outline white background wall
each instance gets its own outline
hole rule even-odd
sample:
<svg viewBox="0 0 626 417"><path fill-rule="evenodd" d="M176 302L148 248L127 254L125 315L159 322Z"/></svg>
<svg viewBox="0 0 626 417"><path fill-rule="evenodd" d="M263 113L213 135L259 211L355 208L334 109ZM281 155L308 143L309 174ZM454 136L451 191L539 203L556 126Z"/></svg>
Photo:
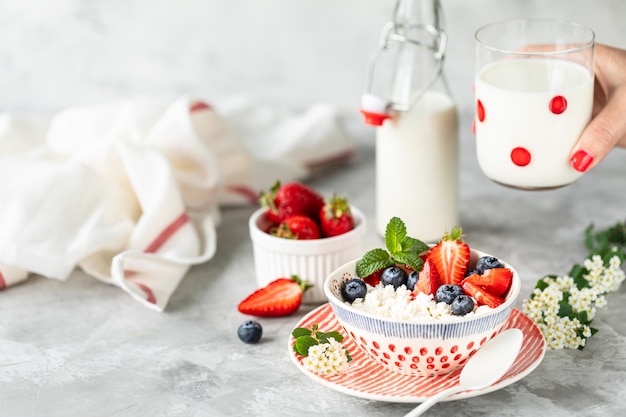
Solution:
<svg viewBox="0 0 626 417"><path fill-rule="evenodd" d="M294 107L305 107L314 102L329 101L347 109L358 107L366 65L383 25L390 17L395 0L0 0L0 110L55 110L72 105L139 97L155 97L166 101L186 93L211 100L235 95L248 94L278 101ZM473 63L473 32L477 27L495 20L516 16L559 17L588 25L596 31L598 41L626 48L626 0L442 0L450 38L447 71L455 97L463 107L470 106Z"/></svg>

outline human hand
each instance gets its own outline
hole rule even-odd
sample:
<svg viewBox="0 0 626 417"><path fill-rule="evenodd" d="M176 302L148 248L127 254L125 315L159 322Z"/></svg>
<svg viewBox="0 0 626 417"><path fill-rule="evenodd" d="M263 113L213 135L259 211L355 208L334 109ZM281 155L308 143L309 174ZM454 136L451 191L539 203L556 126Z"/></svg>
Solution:
<svg viewBox="0 0 626 417"><path fill-rule="evenodd" d="M574 169L584 172L594 167L616 146L626 147L626 70L626 50L619 49L600 44L596 44L595 49L594 69L595 73L594 100L592 119L581 135L572 152L570 162Z"/></svg>

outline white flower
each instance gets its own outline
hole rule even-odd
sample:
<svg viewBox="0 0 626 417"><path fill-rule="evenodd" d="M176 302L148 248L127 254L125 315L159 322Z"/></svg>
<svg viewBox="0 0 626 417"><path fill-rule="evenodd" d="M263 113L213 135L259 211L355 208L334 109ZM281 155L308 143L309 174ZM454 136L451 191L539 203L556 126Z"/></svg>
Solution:
<svg viewBox="0 0 626 417"><path fill-rule="evenodd" d="M338 342L334 338L330 337L327 343L318 344L309 347L308 352L308 356L303 359L302 363L305 368L313 372L320 374L329 375L341 373L346 371L348 367L348 357L345 348Z"/></svg>
<svg viewBox="0 0 626 417"><path fill-rule="evenodd" d="M543 290L535 288L530 299L523 300L522 309L524 313L536 323L544 335L548 349L559 349L566 348L575 349L585 347L586 339L592 335L591 329L588 325L594 317L598 308L604 308L608 305L604 294L618 290L622 282L626 279L626 275L621 267L622 262L618 255L611 257L606 267L600 255L594 255L584 260L583 265L588 272L582 277L589 283L579 288L573 278L568 276L545 277L541 280L547 285ZM561 317L559 313L566 293L568 294L567 303L575 314L586 313L586 323L582 323L577 318Z"/></svg>

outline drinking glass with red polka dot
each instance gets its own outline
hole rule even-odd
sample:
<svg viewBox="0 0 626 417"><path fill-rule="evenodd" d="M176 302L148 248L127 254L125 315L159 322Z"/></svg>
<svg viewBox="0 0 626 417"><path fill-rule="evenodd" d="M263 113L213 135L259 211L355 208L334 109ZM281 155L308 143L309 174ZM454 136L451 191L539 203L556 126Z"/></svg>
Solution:
<svg viewBox="0 0 626 417"><path fill-rule="evenodd" d="M591 29L575 23L550 19L513 19L483 26L476 31L475 106L475 116L473 127L476 137L476 148L479 165L486 176L495 182L516 188L533 190L559 188L575 181L583 174L570 165L570 154L581 133L591 118L594 86L593 53L595 35Z"/></svg>

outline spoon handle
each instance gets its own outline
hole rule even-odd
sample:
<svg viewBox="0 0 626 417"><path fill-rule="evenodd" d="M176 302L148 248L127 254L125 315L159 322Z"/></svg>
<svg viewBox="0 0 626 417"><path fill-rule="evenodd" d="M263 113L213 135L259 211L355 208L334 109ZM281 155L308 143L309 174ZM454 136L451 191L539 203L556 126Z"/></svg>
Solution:
<svg viewBox="0 0 626 417"><path fill-rule="evenodd" d="M440 392L430 397L403 417L416 417L421 415L427 410L440 400L454 394L465 390L466 388L461 385L456 385Z"/></svg>

